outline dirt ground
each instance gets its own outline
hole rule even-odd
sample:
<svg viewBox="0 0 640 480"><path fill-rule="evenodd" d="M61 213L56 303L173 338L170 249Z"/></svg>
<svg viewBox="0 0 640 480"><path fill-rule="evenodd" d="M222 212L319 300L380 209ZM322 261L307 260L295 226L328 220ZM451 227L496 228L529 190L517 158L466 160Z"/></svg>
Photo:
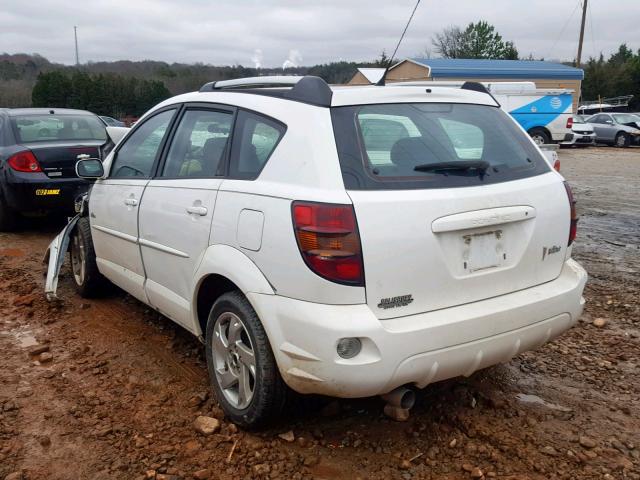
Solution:
<svg viewBox="0 0 640 480"><path fill-rule="evenodd" d="M586 311L578 325L553 343L467 378L433 385L422 392L409 420L400 424L383 417L380 399L349 401L300 399L278 426L256 434L245 433L226 421L209 391L203 347L186 332L121 292L96 301L81 300L73 291L68 266L61 281L60 303L50 305L43 297L42 253L60 225L31 222L22 233L0 234L0 479L235 479L239 478L390 479L640 479L640 272L640 149L593 148L561 151L562 171L575 188L581 219L574 255L589 271ZM199 414L220 419L221 429L206 437L193 428Z"/></svg>

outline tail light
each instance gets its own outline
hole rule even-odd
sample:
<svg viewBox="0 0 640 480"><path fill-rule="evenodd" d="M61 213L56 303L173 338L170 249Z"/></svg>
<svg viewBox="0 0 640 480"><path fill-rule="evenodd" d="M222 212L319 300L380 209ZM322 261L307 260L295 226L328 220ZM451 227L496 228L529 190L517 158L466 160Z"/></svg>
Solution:
<svg viewBox="0 0 640 480"><path fill-rule="evenodd" d="M359 234L354 210L351 205L331 204L304 202L295 201L292 206L292 212L294 229L298 245L306 264L313 272L326 279L338 283L357 286L364 286L363 261Z"/></svg>
<svg viewBox="0 0 640 480"><path fill-rule="evenodd" d="M10 157L7 161L8 164L13 170L21 172L42 172L42 170L34 155L31 151L28 150L17 153Z"/></svg>
<svg viewBox="0 0 640 480"><path fill-rule="evenodd" d="M553 167L556 171L560 172L561 164L559 159L557 157L554 163Z"/></svg>
<svg viewBox="0 0 640 480"><path fill-rule="evenodd" d="M565 180L564 184L567 194L570 206L570 229L568 241L568 245L571 245L575 239L577 234L577 229L578 217L576 209L576 202L569 184Z"/></svg>
<svg viewBox="0 0 640 480"><path fill-rule="evenodd" d="M572 129L573 123L573 118L571 117L570 116L567 120L566 124L566 128L568 129Z"/></svg>

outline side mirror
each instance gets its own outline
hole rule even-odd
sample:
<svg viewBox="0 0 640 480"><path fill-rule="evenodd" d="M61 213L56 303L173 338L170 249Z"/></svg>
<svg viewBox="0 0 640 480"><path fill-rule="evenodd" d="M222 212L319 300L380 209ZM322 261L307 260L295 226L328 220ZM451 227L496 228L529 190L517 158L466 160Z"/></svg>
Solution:
<svg viewBox="0 0 640 480"><path fill-rule="evenodd" d="M77 162L75 168L76 174L78 177L90 180L94 180L100 178L104 175L104 168L101 160L93 158L85 158L87 159L82 159Z"/></svg>

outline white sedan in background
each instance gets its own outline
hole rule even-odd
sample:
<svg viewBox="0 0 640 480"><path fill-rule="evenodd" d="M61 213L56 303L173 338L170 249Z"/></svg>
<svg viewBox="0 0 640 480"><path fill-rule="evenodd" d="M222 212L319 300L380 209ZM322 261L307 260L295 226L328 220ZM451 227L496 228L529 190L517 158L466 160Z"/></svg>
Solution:
<svg viewBox="0 0 640 480"><path fill-rule="evenodd" d="M593 126L585 121L584 117L575 114L572 118L571 130L573 135L572 139L562 142L561 145L566 146L590 146L595 145L596 138L596 134Z"/></svg>

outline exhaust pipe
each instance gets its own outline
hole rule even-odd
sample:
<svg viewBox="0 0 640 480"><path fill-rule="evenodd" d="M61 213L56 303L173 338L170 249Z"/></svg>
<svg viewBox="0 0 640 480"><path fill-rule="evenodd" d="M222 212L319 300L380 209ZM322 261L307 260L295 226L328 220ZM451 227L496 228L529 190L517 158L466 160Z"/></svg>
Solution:
<svg viewBox="0 0 640 480"><path fill-rule="evenodd" d="M399 387L380 397L389 405L393 407L405 410L409 410L414 406L415 402L415 393L411 390L404 387Z"/></svg>

